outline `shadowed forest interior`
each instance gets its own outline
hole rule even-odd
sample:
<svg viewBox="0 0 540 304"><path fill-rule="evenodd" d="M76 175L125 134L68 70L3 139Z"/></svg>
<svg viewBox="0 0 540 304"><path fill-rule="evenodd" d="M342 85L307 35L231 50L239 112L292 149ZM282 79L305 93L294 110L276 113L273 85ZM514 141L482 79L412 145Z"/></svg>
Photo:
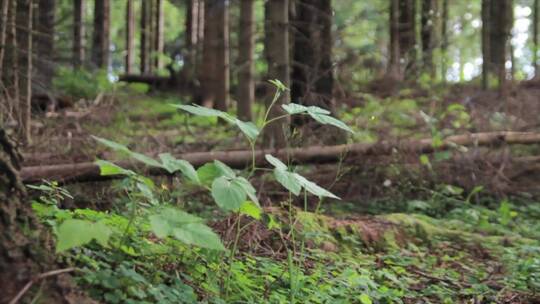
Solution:
<svg viewBox="0 0 540 304"><path fill-rule="evenodd" d="M539 0L0 0L0 287L0 303L503 303L540 303L540 97Z"/></svg>

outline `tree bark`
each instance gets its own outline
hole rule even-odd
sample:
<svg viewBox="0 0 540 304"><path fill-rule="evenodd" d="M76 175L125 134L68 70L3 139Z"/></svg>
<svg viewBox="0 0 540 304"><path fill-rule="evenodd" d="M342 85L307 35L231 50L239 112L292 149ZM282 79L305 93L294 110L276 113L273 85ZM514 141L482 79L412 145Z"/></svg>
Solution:
<svg viewBox="0 0 540 304"><path fill-rule="evenodd" d="M389 47L389 62L387 70L388 75L392 78L400 79L402 75L400 59L399 30L399 0L390 0L389 11L389 34L390 38Z"/></svg>
<svg viewBox="0 0 540 304"><path fill-rule="evenodd" d="M399 7L399 31L400 61L405 62L405 70L404 72L407 79L415 79L417 72L417 54L416 47L417 43L416 34L416 0L400 0Z"/></svg>
<svg viewBox="0 0 540 304"><path fill-rule="evenodd" d="M153 28L154 26L153 41L153 54L154 58L153 63L155 70L159 70L163 68L162 56L164 49L163 28L164 24L163 13L163 0L155 0L154 15L154 23Z"/></svg>
<svg viewBox="0 0 540 304"><path fill-rule="evenodd" d="M271 165L264 159L267 153L283 160L288 160L294 164L310 164L333 163L351 159L362 159L368 156L390 155L396 153L410 154L431 153L438 151L451 150L458 146L495 146L519 144L540 144L540 133L520 132L488 132L449 136L444 139L442 144L435 148L433 139L383 141L372 144L365 143L329 146L319 146L298 148L255 150L255 162L258 167L267 167ZM25 182L39 182L43 179L56 180L66 183L71 182L94 181L111 178L108 176L104 177L100 175L99 167L93 163L88 163L26 167L22 169L21 176ZM177 158L186 160L196 167L200 167L206 163L219 160L234 168L241 169L251 166L252 150L240 150L238 151L220 151L188 153L176 155ZM124 168L138 171L145 166L130 161L120 161L115 163ZM153 168L145 168L150 174L161 175L167 174L164 170Z"/></svg>
<svg viewBox="0 0 540 304"><path fill-rule="evenodd" d="M483 30L482 34L483 52L483 87L487 88L489 84L489 80L492 78L498 79L498 85L500 89L504 89L507 77L506 64L508 53L508 44L510 40L513 17L513 7L512 0L483 0L482 5L482 12Z"/></svg>
<svg viewBox="0 0 540 304"><path fill-rule="evenodd" d="M240 5L239 40L239 51L238 63L239 67L238 76L238 115L240 119L247 121L252 121L252 105L255 100L254 62L255 30L254 0L243 0Z"/></svg>
<svg viewBox="0 0 540 304"><path fill-rule="evenodd" d="M108 68L109 62L110 31L110 0L95 0L94 15L93 47L92 45L93 62L95 66L101 69L105 69Z"/></svg>
<svg viewBox="0 0 540 304"><path fill-rule="evenodd" d="M433 52L437 44L436 41L436 27L438 15L438 5L436 0L422 0L422 6L421 23L422 27L421 31L422 53L422 63L423 71L431 76L432 80L436 75L436 70L433 59Z"/></svg>
<svg viewBox="0 0 540 304"><path fill-rule="evenodd" d="M125 44L126 48L125 65L125 73L128 74L133 72L134 59L135 41L135 18L134 5L133 0L127 0L126 5L126 37Z"/></svg>
<svg viewBox="0 0 540 304"><path fill-rule="evenodd" d="M214 104L214 108L223 111L227 111L229 102L230 79L229 38L229 0L218 0L216 4L216 44L215 52L216 64L216 72L215 93L216 98Z"/></svg>
<svg viewBox="0 0 540 304"><path fill-rule="evenodd" d="M491 55L490 46L490 29L489 22L491 18L491 0L482 0L481 16L482 18L482 34L481 32L482 40L482 57L483 61L482 68L482 85L483 89L487 89L489 87L489 83L491 67L491 60L490 53Z"/></svg>
<svg viewBox="0 0 540 304"><path fill-rule="evenodd" d="M31 116L32 75L32 39L34 3L33 0L19 1L17 8L17 29L19 70L21 73L18 83L19 97L17 110L18 130L18 138L25 144L29 144L31 139L31 132L30 128Z"/></svg>
<svg viewBox="0 0 540 304"><path fill-rule="evenodd" d="M36 62L37 80L45 89L50 89L54 73L55 61L54 63L55 45L54 41L55 31L56 0L39 0L39 13L37 17L37 22L36 26L37 34L35 35L36 39L36 50L38 55Z"/></svg>
<svg viewBox="0 0 540 304"><path fill-rule="evenodd" d="M150 19L151 11L151 1L142 1L141 12L140 25L141 29L140 40L140 68L141 74L146 74L150 72L150 43L151 29Z"/></svg>
<svg viewBox="0 0 540 304"><path fill-rule="evenodd" d="M85 0L75 0L73 5L74 9L73 14L74 18L73 31L73 66L77 68L82 66L85 60L85 24L84 20L85 12Z"/></svg>
<svg viewBox="0 0 540 304"><path fill-rule="evenodd" d="M538 17L540 7L539 6L539 0L534 0L532 16L533 16L532 20L533 34L533 63L532 63L534 70L534 78L536 79L540 78L540 73L538 61L539 45L538 41L539 37L539 15Z"/></svg>
<svg viewBox="0 0 540 304"><path fill-rule="evenodd" d="M449 0L443 0L442 7L441 33L441 78L444 83L447 77L448 63L448 57L449 35L448 27L449 17Z"/></svg>
<svg viewBox="0 0 540 304"><path fill-rule="evenodd" d="M3 71L3 65L5 50L8 23L9 1L10 0L2 0L0 4L0 75L2 75ZM2 80L0 77L0 81Z"/></svg>
<svg viewBox="0 0 540 304"><path fill-rule="evenodd" d="M333 111L332 103L333 83L332 50L332 23L333 17L331 2L330 0L319 0L315 1L297 0L295 8L296 13L293 21L294 41L294 51L292 67L291 86L291 98L296 102L307 105L313 105Z"/></svg>
<svg viewBox="0 0 540 304"><path fill-rule="evenodd" d="M216 98L216 82L217 64L216 51L215 53L217 38L217 5L219 0L204 0L204 39L203 46L202 65L198 77L201 83L202 95L202 104L208 106L212 106Z"/></svg>
<svg viewBox="0 0 540 304"><path fill-rule="evenodd" d="M282 82L285 86L290 87L289 36L289 0L273 0L265 3L265 20L266 22L265 29L267 29L265 43L265 50L267 58L268 70L268 77L271 79L276 79ZM280 148L285 147L286 143L285 133L289 123L289 119L281 119L268 124L265 134L265 147ZM268 119L272 119L282 115L281 105L288 103L290 99L288 90L281 94L279 99L272 105L269 99L266 104L269 114Z"/></svg>
<svg viewBox="0 0 540 304"><path fill-rule="evenodd" d="M186 7L186 17L185 26L186 30L185 41L185 47L184 54L185 60L183 71L186 79L192 79L195 74L196 76L197 56L197 49L199 34L198 35L199 27L199 5L203 5L197 0L187 0Z"/></svg>

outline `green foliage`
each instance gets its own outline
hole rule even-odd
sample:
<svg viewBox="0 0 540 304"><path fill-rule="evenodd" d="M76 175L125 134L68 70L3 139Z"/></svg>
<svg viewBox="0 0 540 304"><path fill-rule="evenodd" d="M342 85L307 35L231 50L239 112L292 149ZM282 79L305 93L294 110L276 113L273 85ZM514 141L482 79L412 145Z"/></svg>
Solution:
<svg viewBox="0 0 540 304"><path fill-rule="evenodd" d="M266 157L267 161L271 163L274 167L274 175L277 181L284 187L292 193L296 195L299 195L302 188L306 191L312 194L321 198L326 197L337 199L340 198L326 190L314 183L308 180L304 177L296 173L288 171L287 166L278 159L268 154L264 157Z"/></svg>
<svg viewBox="0 0 540 304"><path fill-rule="evenodd" d="M53 85L55 90L76 98L93 99L99 94L109 92L113 87L112 83L110 82L106 71L100 70L101 71L92 72L82 69L75 69L62 67L57 70L54 78L53 79Z"/></svg>
<svg viewBox="0 0 540 304"><path fill-rule="evenodd" d="M57 230L57 240L56 251L59 252L65 251L69 249L85 245L94 240L102 246L106 247L109 239L112 233L111 229L107 225L102 222L98 222L94 223L89 221L73 219L69 219L60 224Z"/></svg>
<svg viewBox="0 0 540 304"><path fill-rule="evenodd" d="M208 226L204 225L202 219L171 207L165 208L149 217L151 228L155 235L161 238L172 236L185 243L186 244L195 245L204 248L216 250L225 250L225 249L218 235L215 234Z"/></svg>

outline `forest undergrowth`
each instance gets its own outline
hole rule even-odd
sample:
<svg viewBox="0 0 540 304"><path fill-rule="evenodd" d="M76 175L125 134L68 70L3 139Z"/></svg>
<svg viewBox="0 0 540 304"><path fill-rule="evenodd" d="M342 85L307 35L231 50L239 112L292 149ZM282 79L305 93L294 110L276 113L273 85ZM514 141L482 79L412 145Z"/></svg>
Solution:
<svg viewBox="0 0 540 304"><path fill-rule="evenodd" d="M540 212L534 193L523 193L518 190L504 194L492 192L484 179L476 183L454 184L453 173L441 169L461 151L444 151L433 154L382 157L375 162L356 159L330 166L290 166L267 155L274 170L253 167L246 171L236 171L217 161L196 169L170 155L190 151L252 148L259 134L257 127L266 123L262 108L254 125L244 125L229 114L184 105L171 107L179 101L166 96L129 95L117 94L113 100L82 110L95 112L69 122L75 131L69 135L76 144L70 147L48 146L65 149L61 160L117 159L123 155L149 166L159 166L176 175L149 179L144 172L126 170L104 160L98 161L102 174L121 174L126 178L114 182L62 186L52 181L32 187L34 211L58 238L57 251L62 264L75 268L76 283L98 302L117 303L513 303L535 303L540 289ZM371 142L388 137L440 138L473 130L486 120L460 101L449 102L443 97L424 97L404 92L404 96L382 99L373 95L361 95L361 104L339 114L345 123L327 120L341 128L352 128L349 142ZM311 145L332 139L317 138L314 143L309 133L301 131L290 138L291 145ZM528 123L491 113L493 129ZM67 136L66 121L44 120L48 131L57 123ZM307 109L290 108L290 114L313 115ZM433 98L446 100L430 110ZM518 155L523 146L511 151ZM218 123L219 117L230 124ZM36 144L36 152L45 148Z"/></svg>

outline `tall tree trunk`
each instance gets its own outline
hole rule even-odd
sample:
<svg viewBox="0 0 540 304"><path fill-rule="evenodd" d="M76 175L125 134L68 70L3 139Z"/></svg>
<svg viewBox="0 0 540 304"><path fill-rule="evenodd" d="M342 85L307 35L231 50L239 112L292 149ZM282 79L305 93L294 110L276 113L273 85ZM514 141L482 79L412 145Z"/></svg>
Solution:
<svg viewBox="0 0 540 304"><path fill-rule="evenodd" d="M204 37L203 46L202 65L199 71L199 79L201 83L202 95L201 103L207 106L213 105L216 97L216 88L215 81L216 83L217 63L216 52L217 30L218 26L216 17L217 13L217 5L219 0L204 0Z"/></svg>
<svg viewBox="0 0 540 304"><path fill-rule="evenodd" d="M482 6L481 10L482 20L482 34L481 32L482 39L482 61L483 59L482 68L482 85L483 89L487 89L489 86L490 75L491 69L490 32L490 28L489 24L491 17L491 0L482 0Z"/></svg>
<svg viewBox="0 0 540 304"><path fill-rule="evenodd" d="M503 88L506 81L506 62L508 55L508 45L512 27L513 13L512 8L513 10L512 0L491 0L489 3L489 17L488 21L489 35L489 47L488 74L492 73L494 78L498 79L499 88Z"/></svg>
<svg viewBox="0 0 540 304"><path fill-rule="evenodd" d="M186 7L186 17L185 26L186 32L185 39L184 64L183 73L186 79L190 79L194 76L196 71L197 53L197 49L199 34L198 35L199 27L198 29L199 21L199 0L187 0Z"/></svg>
<svg viewBox="0 0 540 304"><path fill-rule="evenodd" d="M129 74L133 72L134 59L135 41L135 18L134 5L133 0L127 0L126 5L126 36L125 45L126 49L125 64L125 73Z"/></svg>
<svg viewBox="0 0 540 304"><path fill-rule="evenodd" d="M4 60L6 40L8 24L9 1L10 0L2 0L0 4L0 75L2 75L3 69L3 62Z"/></svg>
<svg viewBox="0 0 540 304"><path fill-rule="evenodd" d="M320 0L314 1L300 0L296 2L296 16L292 23L294 31L294 51L292 69L292 77L291 98L297 102L308 105L313 105L332 110L333 77L332 56L332 47L333 43L331 35L333 14L330 0Z"/></svg>
<svg viewBox="0 0 540 304"><path fill-rule="evenodd" d="M85 24L84 20L85 12L85 0L74 0L74 9L73 14L74 18L73 31L73 63L74 67L79 67L83 65L85 58Z"/></svg>
<svg viewBox="0 0 540 304"><path fill-rule="evenodd" d="M55 29L55 22L56 0L39 0L39 8L36 27L37 32L36 39L36 49L39 55L36 60L37 80L43 87L50 88L51 86L52 75L54 75L54 69L55 65L54 61L55 47L54 43Z"/></svg>
<svg viewBox="0 0 540 304"><path fill-rule="evenodd" d="M154 20L153 43L154 58L153 63L155 70L159 70L163 68L162 59L162 54L164 50L163 28L164 24L163 13L163 0L155 0L154 15L153 22Z"/></svg>
<svg viewBox="0 0 540 304"><path fill-rule="evenodd" d="M399 11L399 41L401 61L405 62L405 75L407 79L415 79L417 71L417 54L416 47L417 43L416 34L416 0L400 0Z"/></svg>
<svg viewBox="0 0 540 304"><path fill-rule="evenodd" d="M151 28L150 20L151 10L151 1L142 1L141 12L140 25L141 29L140 40L140 68L141 74L145 74L149 73L150 51L150 45L149 40Z"/></svg>
<svg viewBox="0 0 540 304"><path fill-rule="evenodd" d="M449 33L448 29L449 15L449 0L443 0L442 7L441 33L441 78L444 83L447 77L448 63L448 59Z"/></svg>
<svg viewBox="0 0 540 304"><path fill-rule="evenodd" d="M536 79L540 78L540 73L538 60L539 46L539 41L538 43L539 35L539 15L538 17L540 7L539 6L539 0L534 0L532 16L533 16L532 24L533 30L533 64L532 64L534 68L534 78Z"/></svg>
<svg viewBox="0 0 540 304"><path fill-rule="evenodd" d="M289 0L273 0L265 3L265 21L268 23L264 26L267 29L265 43L265 47L268 66L268 78L280 80L285 86L290 87L289 56ZM285 147L286 143L285 133L288 128L288 119L281 119L269 124L265 135L265 146L273 148L280 148ZM270 104L270 100L267 101L267 108L271 107L269 111L269 119L275 118L282 115L281 105L289 102L289 94L286 90L273 106Z"/></svg>
<svg viewBox="0 0 540 304"><path fill-rule="evenodd" d="M17 29L19 70L21 74L19 78L18 86L20 95L19 96L17 116L18 120L18 138L25 144L29 144L31 139L31 132L30 128L31 116L32 75L32 38L34 5L33 0L26 0L24 1L19 1L17 8Z"/></svg>
<svg viewBox="0 0 540 304"><path fill-rule="evenodd" d="M433 79L436 75L436 71L435 66L433 60L433 52L435 48L436 44L436 27L438 15L438 6L436 0L422 0L421 15L421 31L422 53L422 65L423 71L429 74Z"/></svg>
<svg viewBox="0 0 540 304"><path fill-rule="evenodd" d="M239 67L238 84L238 115L242 120L252 121L252 105L255 100L254 62L255 30L254 0L241 0L239 30L240 28L239 39L239 52L238 63Z"/></svg>
<svg viewBox="0 0 540 304"><path fill-rule="evenodd" d="M400 78L401 76L400 50L399 39L399 5L400 7L399 0L390 0L389 11L389 34L390 38L389 49L389 61L387 71L388 75L393 78Z"/></svg>
<svg viewBox="0 0 540 304"><path fill-rule="evenodd" d="M19 97L19 62L18 57L19 55L17 33L17 22L16 18L17 14L17 0L9 0L9 7L6 50L5 59L6 64L2 72L2 81L5 88L6 104L6 113L8 118L17 121L17 113Z"/></svg>
<svg viewBox="0 0 540 304"><path fill-rule="evenodd" d="M95 0L94 15L94 20L93 43L92 48L93 62L96 67L104 69L108 68L109 62L110 29L110 0Z"/></svg>
<svg viewBox="0 0 540 304"><path fill-rule="evenodd" d="M217 4L216 17L216 46L215 50L216 54L216 88L216 97L214 105L214 108L223 111L227 111L229 102L230 79L229 52L229 0L219 0Z"/></svg>

